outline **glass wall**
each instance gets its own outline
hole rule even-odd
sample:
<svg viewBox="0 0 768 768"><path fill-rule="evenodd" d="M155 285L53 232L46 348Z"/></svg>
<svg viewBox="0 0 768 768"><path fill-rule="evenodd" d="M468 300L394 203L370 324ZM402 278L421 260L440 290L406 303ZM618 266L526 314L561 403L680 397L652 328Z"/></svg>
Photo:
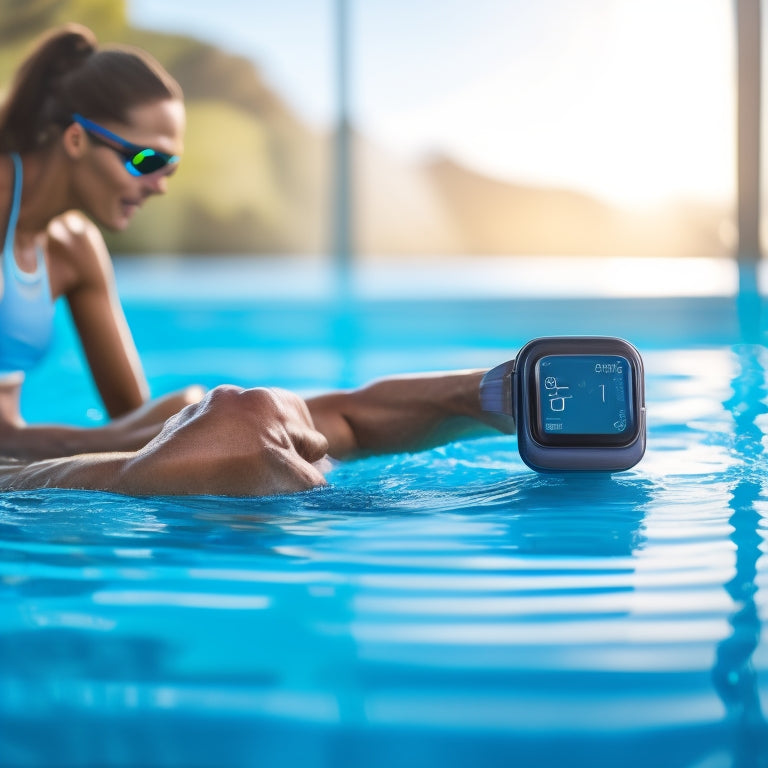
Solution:
<svg viewBox="0 0 768 768"><path fill-rule="evenodd" d="M363 0L352 4L354 112L361 135L358 176L360 244L364 252L456 251L462 253L705 256L729 255L733 247L734 145L734 32L732 3L727 0L548 0L534 3L503 0L426 0L416 3Z"/></svg>
<svg viewBox="0 0 768 768"><path fill-rule="evenodd" d="M729 0L422 0L346 0L348 44L345 75L349 90L352 245L357 259L444 255L721 257L734 253L734 121L735 99L734 9ZM335 131L339 90L337 49L339 0L287 0L244 3L239 0L103 0L26 3L0 0L0 83L4 83L35 35L58 22L76 20L92 26L101 39L130 42L148 48L179 78L186 92L189 116L186 155L168 196L143 210L128 232L109 238L115 252L326 254L333 249Z"/></svg>

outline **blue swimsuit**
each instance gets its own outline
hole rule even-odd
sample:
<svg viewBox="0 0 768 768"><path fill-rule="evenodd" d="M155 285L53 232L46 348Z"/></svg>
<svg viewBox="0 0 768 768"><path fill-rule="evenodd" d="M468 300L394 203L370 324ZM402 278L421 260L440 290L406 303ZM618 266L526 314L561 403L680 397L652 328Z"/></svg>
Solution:
<svg viewBox="0 0 768 768"><path fill-rule="evenodd" d="M2 282L0 286L0 378L12 373L26 372L41 359L49 348L52 335L54 308L51 296L45 258L42 250L38 245L36 270L32 273L24 272L18 267L14 254L14 243L16 226L21 202L22 178L22 163L18 154L13 153L14 181L12 202L2 254Z"/></svg>

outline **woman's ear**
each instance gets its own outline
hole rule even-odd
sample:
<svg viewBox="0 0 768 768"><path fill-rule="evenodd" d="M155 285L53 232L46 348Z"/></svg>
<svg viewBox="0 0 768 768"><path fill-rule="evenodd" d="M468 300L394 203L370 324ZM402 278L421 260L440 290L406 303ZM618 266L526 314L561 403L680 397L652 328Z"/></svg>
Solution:
<svg viewBox="0 0 768 768"><path fill-rule="evenodd" d="M67 155L73 160L81 158L85 151L88 143L85 131L78 123L72 122L64 131L62 135L62 144Z"/></svg>

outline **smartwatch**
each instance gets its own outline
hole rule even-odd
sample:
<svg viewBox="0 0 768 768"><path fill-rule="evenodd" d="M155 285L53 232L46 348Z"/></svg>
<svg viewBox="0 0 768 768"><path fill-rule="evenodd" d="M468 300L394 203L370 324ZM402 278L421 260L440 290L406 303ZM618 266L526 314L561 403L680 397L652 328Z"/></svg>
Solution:
<svg viewBox="0 0 768 768"><path fill-rule="evenodd" d="M485 374L480 386L480 403L484 411L510 416L514 419L521 458L531 468L540 472L563 471L623 471L637 464L644 455L646 442L646 422L643 363L639 352L627 341L613 337L571 337L538 338L525 345L514 360L499 365Z"/></svg>

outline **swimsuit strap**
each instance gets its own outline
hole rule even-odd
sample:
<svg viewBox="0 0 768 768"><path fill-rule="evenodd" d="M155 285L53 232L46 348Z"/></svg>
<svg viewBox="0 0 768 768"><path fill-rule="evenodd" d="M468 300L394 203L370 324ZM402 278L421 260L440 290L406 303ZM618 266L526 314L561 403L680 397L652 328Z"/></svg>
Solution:
<svg viewBox="0 0 768 768"><path fill-rule="evenodd" d="M21 195L23 179L23 169L20 156L17 152L11 153L14 167L14 179L12 204L7 227L3 253L13 255L13 250L15 231L21 204Z"/></svg>
<svg viewBox="0 0 768 768"><path fill-rule="evenodd" d="M45 255L39 244L36 248L36 267L34 272L25 272L17 264L14 252L14 241L16 228L21 205L21 201L23 181L23 166L19 153L14 152L10 154L13 161L14 172L13 196L2 256L5 263L5 274L12 270L17 280L26 283L32 283L39 279L45 269Z"/></svg>

